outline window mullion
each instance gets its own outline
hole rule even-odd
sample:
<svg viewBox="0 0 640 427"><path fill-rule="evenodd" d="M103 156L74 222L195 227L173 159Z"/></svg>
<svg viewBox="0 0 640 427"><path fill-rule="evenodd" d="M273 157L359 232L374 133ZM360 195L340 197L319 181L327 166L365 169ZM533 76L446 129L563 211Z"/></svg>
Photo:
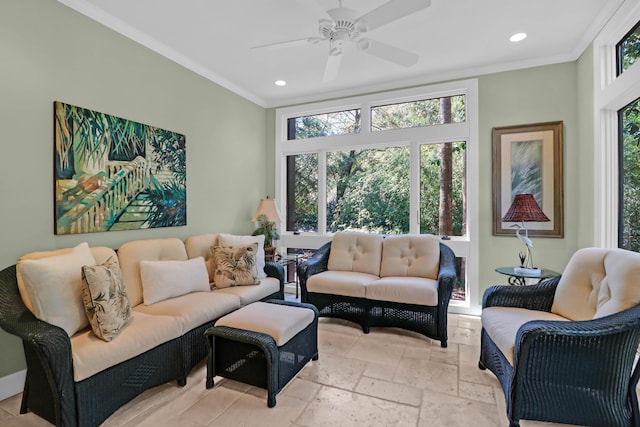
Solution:
<svg viewBox="0 0 640 427"><path fill-rule="evenodd" d="M326 172L327 158L327 150L323 150L318 153L318 232L322 235L326 234L327 211L327 181L326 183L327 176Z"/></svg>
<svg viewBox="0 0 640 427"><path fill-rule="evenodd" d="M420 173L420 143L413 141L410 146L410 219L409 232L413 234L420 234Z"/></svg>

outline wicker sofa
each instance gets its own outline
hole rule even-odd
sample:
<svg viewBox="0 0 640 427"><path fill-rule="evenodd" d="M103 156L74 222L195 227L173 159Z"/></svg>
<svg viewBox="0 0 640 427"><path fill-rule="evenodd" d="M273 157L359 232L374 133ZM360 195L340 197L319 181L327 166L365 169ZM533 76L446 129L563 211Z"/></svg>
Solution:
<svg viewBox="0 0 640 427"><path fill-rule="evenodd" d="M144 304L145 297L140 268L142 261L189 261L207 254L211 246L227 235L206 234L188 238L184 242L178 239L137 240L125 243L116 252L107 247L91 247L91 252L97 264L117 255L133 318L111 342L105 342L92 333L91 328L85 328L71 335L64 329L36 318L25 304L19 288L19 268L15 265L0 271L0 325L5 331L22 339L27 366L27 376L22 398L21 413L31 411L54 424L68 426L94 426L100 424L122 405L147 389L176 379L179 385L185 385L189 371L206 356L206 344L202 333L220 317L254 301L284 298L284 272L281 266L267 262L264 267L265 274L257 285L232 287L188 293L151 304ZM67 253L71 248L45 253L35 253L35 259Z"/></svg>
<svg viewBox="0 0 640 427"><path fill-rule="evenodd" d="M442 347L447 347L447 314L449 302L456 279L455 254L434 235L396 235L388 236L351 232L336 233L332 241L317 250L311 258L298 266L302 302L311 303L317 307L321 316L341 318L359 323L367 334L371 326L392 326L414 331L440 341Z"/></svg>

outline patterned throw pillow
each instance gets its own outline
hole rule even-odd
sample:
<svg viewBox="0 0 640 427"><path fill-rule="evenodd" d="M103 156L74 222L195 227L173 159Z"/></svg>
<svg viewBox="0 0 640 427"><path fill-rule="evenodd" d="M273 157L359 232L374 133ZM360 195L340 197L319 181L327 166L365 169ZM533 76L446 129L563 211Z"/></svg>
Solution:
<svg viewBox="0 0 640 427"><path fill-rule="evenodd" d="M93 267L87 266L82 266L82 274L85 284L82 290L82 295L86 314L94 334L101 339L107 342L113 340L132 319L131 308L128 299L119 264L116 258L110 257L104 264Z"/></svg>
<svg viewBox="0 0 640 427"><path fill-rule="evenodd" d="M231 246L225 247L217 246L213 248L213 253L216 267L214 276L216 288L224 288L232 286L251 285L256 285L260 283L256 265L256 254L258 247L257 243L243 246Z"/></svg>

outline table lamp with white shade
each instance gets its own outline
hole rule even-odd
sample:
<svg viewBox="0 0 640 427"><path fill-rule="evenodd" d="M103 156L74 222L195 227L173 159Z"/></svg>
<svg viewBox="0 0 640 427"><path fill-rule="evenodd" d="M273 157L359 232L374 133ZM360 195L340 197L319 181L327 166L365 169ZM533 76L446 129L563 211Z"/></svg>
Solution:
<svg viewBox="0 0 640 427"><path fill-rule="evenodd" d="M265 253L265 257L268 259L273 259L275 252L275 247L272 241L281 238L277 232L277 225L281 220L280 214L275 199L270 199L267 195L267 198L261 200L258 208L251 221L257 222L258 228L253 233L253 235L265 235L265 241L264 245Z"/></svg>

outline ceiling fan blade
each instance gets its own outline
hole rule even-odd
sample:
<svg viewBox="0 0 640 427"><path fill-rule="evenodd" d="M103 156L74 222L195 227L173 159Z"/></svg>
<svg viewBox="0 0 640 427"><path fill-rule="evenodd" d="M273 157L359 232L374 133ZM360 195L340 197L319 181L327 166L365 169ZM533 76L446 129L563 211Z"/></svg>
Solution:
<svg viewBox="0 0 640 427"><path fill-rule="evenodd" d="M364 32L369 31L416 12L431 6L431 0L390 0L390 1L356 19L356 27L359 32Z"/></svg>
<svg viewBox="0 0 640 427"><path fill-rule="evenodd" d="M388 61L407 67L415 65L419 59L419 55L378 41L365 38L361 38L357 43L357 47L361 50L367 53Z"/></svg>
<svg viewBox="0 0 640 427"><path fill-rule="evenodd" d="M291 47L305 45L311 43L316 43L315 39L318 39L318 37L307 37L305 38L297 39L260 45L254 46L250 48L251 50L260 49L267 49L269 50L282 48L287 47Z"/></svg>
<svg viewBox="0 0 640 427"><path fill-rule="evenodd" d="M336 80L342 59L342 52L333 54L331 52L328 56L323 77L323 82L330 82Z"/></svg>

